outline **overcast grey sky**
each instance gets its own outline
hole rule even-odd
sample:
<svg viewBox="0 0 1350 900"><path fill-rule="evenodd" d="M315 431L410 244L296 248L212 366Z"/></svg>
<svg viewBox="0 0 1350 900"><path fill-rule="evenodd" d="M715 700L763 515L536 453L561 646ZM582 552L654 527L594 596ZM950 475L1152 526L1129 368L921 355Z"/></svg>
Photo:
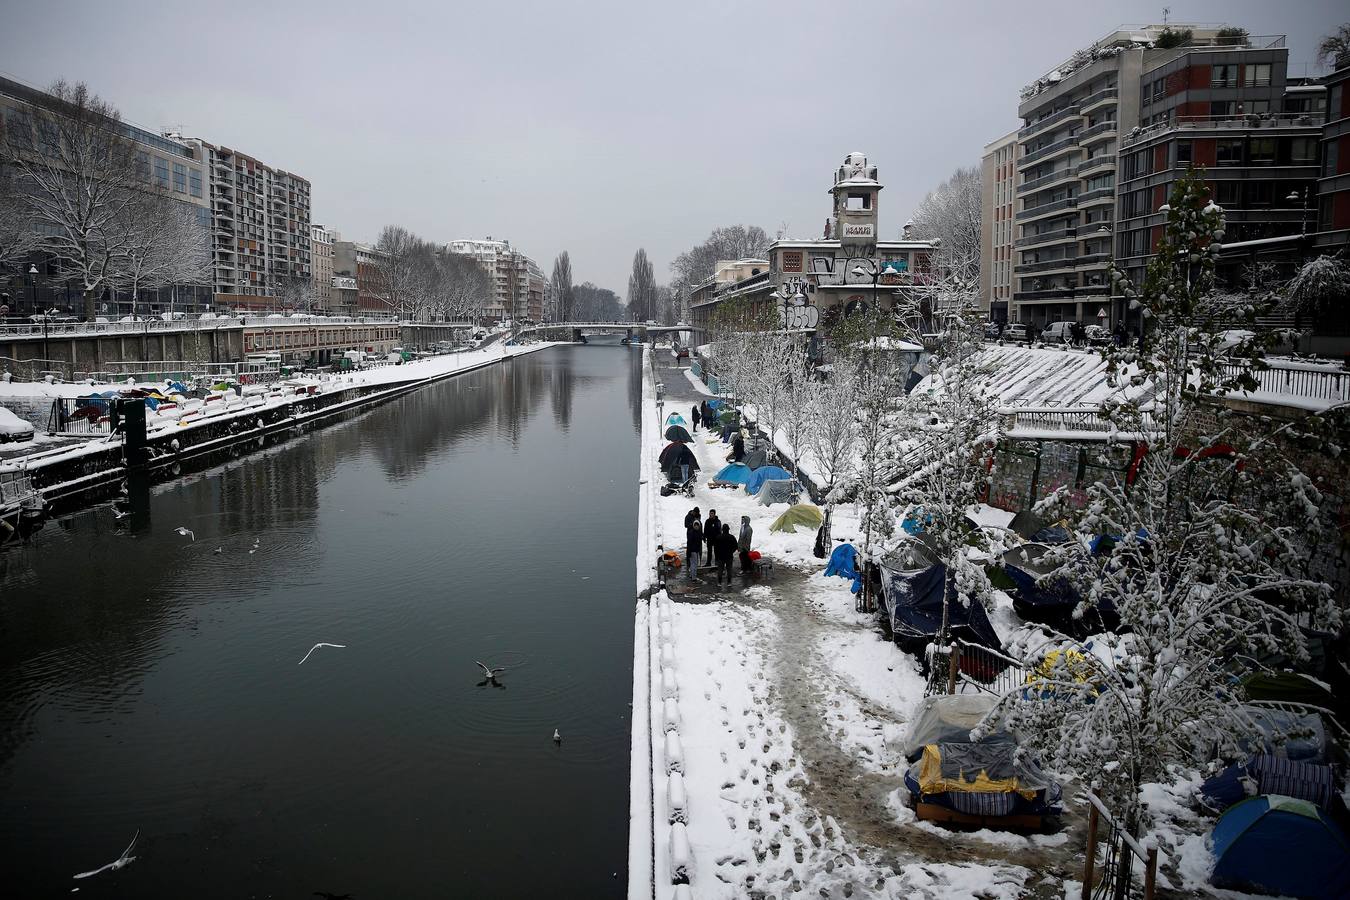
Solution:
<svg viewBox="0 0 1350 900"><path fill-rule="evenodd" d="M958 165L977 162L983 145L1014 127L1019 87L1122 23L1160 21L1161 2L795 2L639 2L460 2L240 0L218 3L47 0L0 0L0 72L41 87L60 77L87 82L130 121L153 130L169 127L238 149L312 180L314 218L351 238L373 240L385 223L400 223L435 241L481 236L508 237L548 271L557 252L570 250L575 280L590 280L623 294L634 251L644 245L662 282L671 259L719 225L742 222L805 237L818 235L829 209L826 193L834 166L851 150L863 150L880 169L882 233L894 234L924 194ZM1172 0L1171 21L1239 24L1254 34L1288 33L1292 71L1310 69L1316 41L1350 14L1332 0Z"/></svg>

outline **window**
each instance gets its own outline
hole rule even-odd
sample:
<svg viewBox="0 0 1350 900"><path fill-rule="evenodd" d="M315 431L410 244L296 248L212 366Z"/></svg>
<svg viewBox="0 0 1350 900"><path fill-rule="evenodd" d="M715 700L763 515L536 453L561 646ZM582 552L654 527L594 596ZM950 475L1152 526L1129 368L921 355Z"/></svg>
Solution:
<svg viewBox="0 0 1350 900"><path fill-rule="evenodd" d="M187 174L186 165L174 162L173 167L173 188L176 193L186 193L187 188L186 183Z"/></svg>
<svg viewBox="0 0 1350 900"><path fill-rule="evenodd" d="M202 197L203 193L202 174L201 170L193 168L189 170L189 185L191 197Z"/></svg>
<svg viewBox="0 0 1350 900"><path fill-rule="evenodd" d="M858 193L851 193L847 195L846 209L850 211L860 211L870 209L870 195Z"/></svg>
<svg viewBox="0 0 1350 900"><path fill-rule="evenodd" d="M1243 80L1243 86L1269 86L1271 79L1271 64L1265 63L1263 64L1249 64L1244 67Z"/></svg>
<svg viewBox="0 0 1350 900"><path fill-rule="evenodd" d="M1331 177L1338 174L1338 158L1339 142L1334 140L1326 142L1326 149L1323 164L1323 177Z"/></svg>
<svg viewBox="0 0 1350 900"><path fill-rule="evenodd" d="M1240 201L1240 195L1241 183L1234 181L1218 181L1215 186L1215 201L1220 207L1237 206Z"/></svg>
<svg viewBox="0 0 1350 900"><path fill-rule="evenodd" d="M1292 164L1299 165L1315 164L1317 157L1317 140L1309 137L1297 137L1290 140L1290 160Z"/></svg>
<svg viewBox="0 0 1350 900"><path fill-rule="evenodd" d="M1343 84L1337 84L1331 88L1327 97L1327 109L1331 111L1328 116L1328 120L1333 120L1342 118L1341 110L1343 91Z"/></svg>
<svg viewBox="0 0 1350 900"><path fill-rule="evenodd" d="M1211 87L1235 87L1237 83L1237 72L1238 66L1235 64L1217 64L1212 67L1211 82Z"/></svg>
<svg viewBox="0 0 1350 900"><path fill-rule="evenodd" d="M1188 140L1178 140L1175 145L1175 161L1176 165L1181 166L1189 165L1192 161L1192 142Z"/></svg>
<svg viewBox="0 0 1350 900"><path fill-rule="evenodd" d="M151 175L150 157L148 153L144 151L137 151L135 165L135 175L142 181L149 182Z"/></svg>
<svg viewBox="0 0 1350 900"><path fill-rule="evenodd" d="M1110 188L1114 186L1114 173L1108 173L1093 177L1088 180L1087 187L1087 191L1094 191L1106 188Z"/></svg>
<svg viewBox="0 0 1350 900"><path fill-rule="evenodd" d="M1245 101L1242 108L1245 113L1251 115L1264 115L1270 112L1270 101L1266 99Z"/></svg>
<svg viewBox="0 0 1350 900"><path fill-rule="evenodd" d="M1238 139L1222 139L1216 141L1216 166L1236 166L1242 164L1242 141Z"/></svg>
<svg viewBox="0 0 1350 900"><path fill-rule="evenodd" d="M161 188L167 189L169 185L168 172L168 164L166 160L160 157L154 157L154 171L156 184Z"/></svg>
<svg viewBox="0 0 1350 900"><path fill-rule="evenodd" d="M1212 101L1210 104L1210 116L1215 117L1227 117L1233 115L1235 107L1234 101L1228 100Z"/></svg>
<svg viewBox="0 0 1350 900"><path fill-rule="evenodd" d="M1255 181L1245 183L1245 205L1249 208L1270 208L1274 201L1274 183L1267 181Z"/></svg>
<svg viewBox="0 0 1350 900"><path fill-rule="evenodd" d="M1273 165L1276 157L1276 138L1255 138L1250 141L1249 150L1249 164L1254 165Z"/></svg>
<svg viewBox="0 0 1350 900"><path fill-rule="evenodd" d="M1151 90L1151 96L1152 102L1157 102L1165 98L1166 94L1166 77L1157 79L1152 83Z"/></svg>

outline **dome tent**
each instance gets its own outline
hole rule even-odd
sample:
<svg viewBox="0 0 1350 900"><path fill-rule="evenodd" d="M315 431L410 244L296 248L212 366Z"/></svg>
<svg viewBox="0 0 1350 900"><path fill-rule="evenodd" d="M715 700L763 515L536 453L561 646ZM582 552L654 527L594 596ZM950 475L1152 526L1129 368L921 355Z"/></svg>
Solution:
<svg viewBox="0 0 1350 900"><path fill-rule="evenodd" d="M795 533L800 526L813 530L819 528L823 521L823 517L819 509L813 505L799 503L791 506L778 517L770 526L770 531L779 532Z"/></svg>
<svg viewBox="0 0 1350 900"><path fill-rule="evenodd" d="M1211 835L1215 864L1210 880L1215 886L1308 898L1337 898L1350 896L1350 842L1327 813L1310 802L1279 795L1264 795L1243 801L1228 809L1218 820Z"/></svg>

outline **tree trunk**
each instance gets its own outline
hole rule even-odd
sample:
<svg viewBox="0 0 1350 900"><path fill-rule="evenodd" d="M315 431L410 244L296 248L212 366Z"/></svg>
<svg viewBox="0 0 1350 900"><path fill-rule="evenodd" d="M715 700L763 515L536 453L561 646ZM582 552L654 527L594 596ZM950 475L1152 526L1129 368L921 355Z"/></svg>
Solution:
<svg viewBox="0 0 1350 900"><path fill-rule="evenodd" d="M92 289L85 289L83 292L84 317L86 321L91 322L96 318L96 299L99 293Z"/></svg>

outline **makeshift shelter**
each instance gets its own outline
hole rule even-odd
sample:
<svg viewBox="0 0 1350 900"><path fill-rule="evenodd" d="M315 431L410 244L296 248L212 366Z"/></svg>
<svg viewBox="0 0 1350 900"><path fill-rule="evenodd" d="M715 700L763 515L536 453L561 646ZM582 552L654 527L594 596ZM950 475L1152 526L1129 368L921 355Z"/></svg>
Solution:
<svg viewBox="0 0 1350 900"><path fill-rule="evenodd" d="M681 425L669 425L664 434L666 440L674 442L692 442L692 438L688 431Z"/></svg>
<svg viewBox="0 0 1350 900"><path fill-rule="evenodd" d="M946 566L936 561L918 541L906 541L882 566L882 603L896 644L909 653L920 654L927 645L935 639L942 623L944 592L953 579ZM953 585L948 604L948 628L950 636L997 650L1001 645L982 605L977 602L964 603L958 598Z"/></svg>
<svg viewBox="0 0 1350 900"><path fill-rule="evenodd" d="M1220 812L1254 795L1277 794L1307 801L1325 809L1330 809L1336 790L1332 766L1293 761L1265 754L1259 754L1245 762L1232 765L1205 781L1200 788L1200 802L1212 811Z"/></svg>
<svg viewBox="0 0 1350 900"><path fill-rule="evenodd" d="M851 593L858 594L862 588L862 577L858 567L857 552L851 543L844 543L837 547L832 553L824 575L843 577L852 580Z"/></svg>
<svg viewBox="0 0 1350 900"><path fill-rule="evenodd" d="M1040 543L1028 543L1009 549L1003 556L1003 572L1012 584L1011 594L1016 612L1026 620L1052 625L1064 631L1081 636L1119 628L1119 617L1109 600L1075 614L1083 600L1076 588L1064 578L1051 574L1056 566L1044 558L1049 549Z"/></svg>
<svg viewBox="0 0 1350 900"><path fill-rule="evenodd" d="M779 516L770 526L770 531L779 532L796 533L797 529L803 527L813 531L819 528L823 522L823 516L820 510L813 505L800 503L790 507Z"/></svg>
<svg viewBox="0 0 1350 900"><path fill-rule="evenodd" d="M801 492L800 486L796 480L790 479L768 479L763 481L757 495L759 504L769 506L778 503L796 504Z"/></svg>
<svg viewBox="0 0 1350 900"><path fill-rule="evenodd" d="M920 819L987 826L1038 829L1046 825L1046 817L1059 815L1062 810L1062 788L1030 759L1017 760L1018 748L1012 741L930 743L922 747L919 760L907 771L904 779Z"/></svg>
<svg viewBox="0 0 1350 900"><path fill-rule="evenodd" d="M676 425L685 426L687 425L687 421L681 414L673 412L666 417L666 425Z"/></svg>
<svg viewBox="0 0 1350 900"><path fill-rule="evenodd" d="M1247 699L1257 701L1275 701L1306 704L1330 709L1334 708L1336 700L1329 690L1316 680L1297 672L1270 672L1258 671L1242 676L1240 684Z"/></svg>
<svg viewBox="0 0 1350 900"><path fill-rule="evenodd" d="M768 456L767 451L760 449L754 449L752 450L747 450L744 463L749 469L756 470L768 464Z"/></svg>
<svg viewBox="0 0 1350 900"><path fill-rule="evenodd" d="M1308 801L1277 795L1268 795L1250 798L1231 807L1217 820L1211 838L1214 867L1209 881L1217 887L1304 898L1343 898L1350 895L1350 841L1326 812Z"/></svg>
<svg viewBox="0 0 1350 900"><path fill-rule="evenodd" d="M1316 712L1301 712L1248 705L1243 705L1242 711L1262 734L1262 738L1253 746L1245 746L1247 752L1264 753L1296 761L1322 764L1330 761L1330 751L1325 724Z"/></svg>
<svg viewBox="0 0 1350 900"><path fill-rule="evenodd" d="M751 470L743 464L733 463L726 466L716 473L712 480L719 484L745 484L751 474Z"/></svg>
<svg viewBox="0 0 1350 900"><path fill-rule="evenodd" d="M672 442L665 447L658 458L659 466L666 472L668 477L679 477L681 465L687 465L691 473L697 471L699 467L695 455L684 443Z"/></svg>
<svg viewBox="0 0 1350 900"><path fill-rule="evenodd" d="M925 745L954 742L959 743L971 743L970 732L993 710L998 700L994 694L967 694L937 695L924 698L912 720L905 744L905 756L911 762L917 762ZM983 742L1013 741L1013 737L1003 730L985 735Z"/></svg>
<svg viewBox="0 0 1350 900"><path fill-rule="evenodd" d="M762 465L758 467L750 465L748 456L745 464L753 470L745 485L746 494L757 494L766 480L789 480L793 477L784 469L777 466Z"/></svg>

